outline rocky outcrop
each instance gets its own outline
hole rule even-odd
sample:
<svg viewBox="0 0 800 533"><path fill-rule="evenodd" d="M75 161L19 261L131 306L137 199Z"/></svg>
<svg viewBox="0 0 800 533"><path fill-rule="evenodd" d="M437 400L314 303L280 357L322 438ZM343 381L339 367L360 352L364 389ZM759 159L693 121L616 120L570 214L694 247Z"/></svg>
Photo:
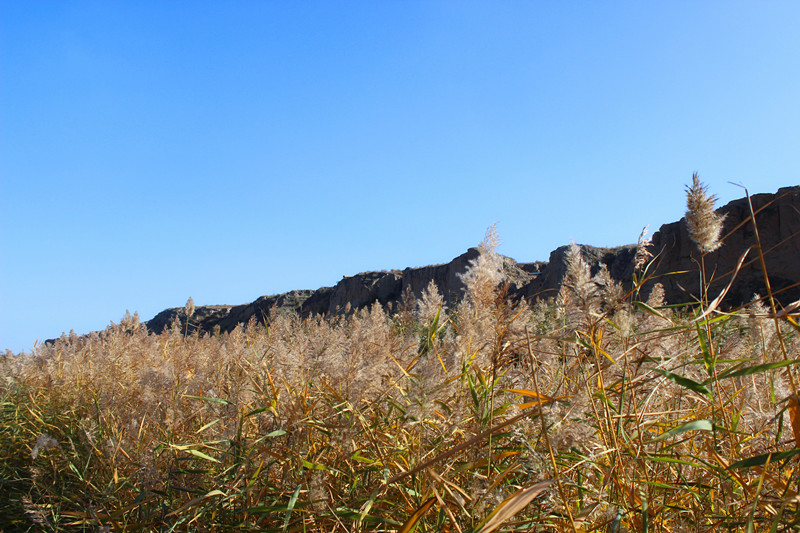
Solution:
<svg viewBox="0 0 800 533"><path fill-rule="evenodd" d="M272 309L279 309L285 312L303 312L303 305L312 296L321 291L301 290L296 290L287 293L270 296L263 296L248 304L233 306L203 306L197 307L189 318L188 327L186 323L186 313L185 308L171 308L163 311L146 323L147 328L154 332L161 332L175 324L189 332L199 331L210 332L218 331L225 332L233 330L239 323L246 323L253 319L264 323Z"/></svg>
<svg viewBox="0 0 800 533"><path fill-rule="evenodd" d="M453 307L465 293L460 276L480 253L475 247L466 252L445 264L378 272L367 272L345 277L334 286L262 297L251 303L237 306L214 306L198 307L190 319L188 329L209 332L225 332L251 320L265 321L273 310L298 313L302 316L350 312L377 303L387 308L399 304L406 294L417 298L431 281L437 285L448 306ZM773 290L784 304L800 299L800 212L800 186L781 188L776 194L758 194L751 198ZM698 297L700 284L698 269L700 255L695 244L689 238L685 218L663 226L653 236L651 249L656 256L650 279L642 293L645 298L655 283L662 283L668 303L691 303ZM724 246L704 258L713 298L728 283L741 254L756 244L747 198L728 203L718 211L726 216L724 224ZM562 246L551 253L548 262L519 263L504 256L502 270L511 285L510 296L530 300L556 296L566 271L565 258L568 247ZM581 244L582 254L595 274L603 262L613 277L629 288L632 279L636 246L632 245L604 249ZM765 288L757 253L752 249L725 301L728 308L749 301L754 293L765 294ZM160 313L146 324L151 331L160 332L175 322L185 327L184 308L172 308Z"/></svg>
<svg viewBox="0 0 800 533"><path fill-rule="evenodd" d="M431 281L435 283L448 306L454 306L463 296L465 288L460 276L479 255L478 248L472 248L447 264L378 272L367 272L345 277L333 287L325 287L315 290L300 290L278 295L264 296L249 304L234 306L211 306L197 307L186 326L186 314L184 308L173 308L163 311L146 323L149 330L158 333L176 324L182 331L229 332L238 325L253 320L264 323L272 312L296 312L303 316L318 314L325 315L344 313L370 306L377 303L387 308L396 306L405 298L418 298ZM511 258L503 257L502 269L505 278L511 282L515 294L522 295L526 286L546 263L519 264Z"/></svg>
<svg viewBox="0 0 800 533"><path fill-rule="evenodd" d="M543 262L520 264L520 267L538 274L520 290L515 293L529 300L550 298L555 296L559 290L566 271L566 256L569 246L562 246L551 252L548 262ZM613 278L624 283L632 279L634 259L636 251L636 245L629 245L612 248L603 248L586 245L579 245L584 258L590 266L593 276L600 268L600 263L605 264Z"/></svg>
<svg viewBox="0 0 800 533"><path fill-rule="evenodd" d="M784 305L800 298L800 291L796 285L800 280L800 186L780 188L777 193L752 195L751 200L771 287ZM710 285L709 295L714 298L730 281L740 256L749 249L745 262L725 300L729 307L750 301L754 294L766 295L766 289L757 250L754 227L750 219L750 207L746 198L731 201L717 211L725 216L723 231L723 246L705 257L705 269ZM693 302L700 292L699 262L701 258L696 246L689 237L685 217L679 221L664 225L653 235L652 248L659 255L654 279L648 286L658 281L664 286L668 301L672 303Z"/></svg>
<svg viewBox="0 0 800 533"><path fill-rule="evenodd" d="M196 329L202 329L206 331L211 331L211 328L207 329L206 325L214 324L230 315L230 311L233 306L219 305L214 305L210 306L198 306L192 316L191 324L188 330L190 332ZM161 332L174 324L178 324L182 329L185 324L186 313L183 307L179 308L169 308L159 313L145 324L150 331Z"/></svg>

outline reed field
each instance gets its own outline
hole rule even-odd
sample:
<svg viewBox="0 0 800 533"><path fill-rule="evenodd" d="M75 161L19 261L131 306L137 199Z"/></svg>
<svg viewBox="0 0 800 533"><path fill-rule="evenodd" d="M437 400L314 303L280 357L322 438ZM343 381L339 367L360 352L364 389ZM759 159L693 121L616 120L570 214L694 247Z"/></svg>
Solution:
<svg viewBox="0 0 800 533"><path fill-rule="evenodd" d="M567 273L558 296L533 302L509 299L491 229L463 279L467 291L461 303L449 309L435 286L389 310L378 305L334 316L301 317L275 310L267 320L213 336L189 333L184 320L162 334L150 334L134 315L89 336L70 335L26 353L0 355L0 529L4 531L69 531L482 532L601 532L800 531L800 412L795 364L800 362L800 329L791 310L777 307L770 288L743 307L727 308L721 294L698 294L694 301L666 302L653 273L659 254L640 238L635 275L624 288L603 267L593 274L577 245L567 254ZM706 254L725 244L713 199L695 176L687 192L687 224L697 248L697 275L708 288ZM758 258L768 281L767 265L756 242L747 259ZM191 302L183 315L191 320Z"/></svg>

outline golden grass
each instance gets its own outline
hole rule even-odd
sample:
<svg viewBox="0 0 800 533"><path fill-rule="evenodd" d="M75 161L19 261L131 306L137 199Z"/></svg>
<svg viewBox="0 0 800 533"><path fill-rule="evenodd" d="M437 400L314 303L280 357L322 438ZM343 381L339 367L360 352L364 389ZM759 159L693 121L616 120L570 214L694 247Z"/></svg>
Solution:
<svg viewBox="0 0 800 533"><path fill-rule="evenodd" d="M577 248L570 252L567 278L558 299L533 305L509 301L499 283L492 233L464 280L469 291L457 309L447 310L433 285L419 301L390 316L378 305L342 316L305 318L274 312L267 324L252 323L220 336L188 335L179 325L160 335L149 334L134 315L96 335L66 337L23 356L1 356L0 527L3 531L448 531L794 531L800 528L797 463L800 419L792 369L800 356L800 342L793 316L757 301L733 313L723 313L705 298L679 311L665 304L657 287L645 301L634 300L648 274L643 260L628 294L602 270L592 277Z"/></svg>

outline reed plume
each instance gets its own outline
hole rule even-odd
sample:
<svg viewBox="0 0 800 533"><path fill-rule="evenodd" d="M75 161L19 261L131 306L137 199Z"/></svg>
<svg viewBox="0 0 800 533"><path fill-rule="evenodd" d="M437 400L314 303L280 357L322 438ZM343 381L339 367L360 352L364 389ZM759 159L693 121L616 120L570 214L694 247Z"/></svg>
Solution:
<svg viewBox="0 0 800 533"><path fill-rule="evenodd" d="M692 186L687 188L687 208L686 217L689 235L703 254L715 251L722 245L720 237L725 216L715 213L714 206L717 199L715 195L708 196L707 191L707 186L700 182L698 174L694 172L692 180Z"/></svg>

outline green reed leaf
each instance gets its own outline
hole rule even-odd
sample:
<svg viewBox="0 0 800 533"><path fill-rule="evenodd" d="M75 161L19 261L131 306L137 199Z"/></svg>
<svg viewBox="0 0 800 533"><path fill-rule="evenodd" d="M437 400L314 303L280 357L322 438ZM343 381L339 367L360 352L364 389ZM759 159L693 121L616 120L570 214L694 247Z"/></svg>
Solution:
<svg viewBox="0 0 800 533"><path fill-rule="evenodd" d="M285 515L284 520L282 531L285 532L287 531L290 521L291 515L294 509L298 499L302 484L298 484L294 492L290 498Z"/></svg>
<svg viewBox="0 0 800 533"><path fill-rule="evenodd" d="M780 368L800 363L800 359L793 359L795 360L790 360L754 365L732 371L724 372L719 375L717 379L734 378L732 377L744 376L758 373L773 369Z"/></svg>
<svg viewBox="0 0 800 533"><path fill-rule="evenodd" d="M678 435L690 431L711 431L713 428L711 422L707 420L698 420L683 424L656 437L652 442L658 442Z"/></svg>
<svg viewBox="0 0 800 533"><path fill-rule="evenodd" d="M762 466L768 462L772 463L791 458L800 453L800 448L796 448L788 451L770 453L757 455L731 464L728 468L731 469L739 469L757 466Z"/></svg>
<svg viewBox="0 0 800 533"><path fill-rule="evenodd" d="M652 369L657 373L678 384L695 392L711 397L712 394L710 390L703 384L686 377L661 369Z"/></svg>
<svg viewBox="0 0 800 533"><path fill-rule="evenodd" d="M191 448L185 450L186 452L191 454L199 458L210 461L219 463L220 461L198 450L192 449Z"/></svg>

